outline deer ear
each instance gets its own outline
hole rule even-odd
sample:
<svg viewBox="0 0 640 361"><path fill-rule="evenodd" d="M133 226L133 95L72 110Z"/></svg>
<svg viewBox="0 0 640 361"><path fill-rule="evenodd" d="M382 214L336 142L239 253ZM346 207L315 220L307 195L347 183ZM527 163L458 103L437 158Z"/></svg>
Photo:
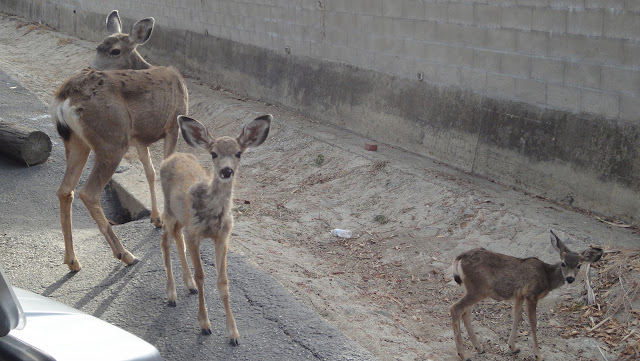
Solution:
<svg viewBox="0 0 640 361"><path fill-rule="evenodd" d="M249 147L256 147L262 144L266 139L269 133L270 127L270 123L273 119L272 115L268 114L256 118L244 126L241 134L237 139L238 143L243 150Z"/></svg>
<svg viewBox="0 0 640 361"><path fill-rule="evenodd" d="M596 262L601 258L603 254L603 249L599 248L592 247L582 252L581 256L583 262L592 263Z"/></svg>
<svg viewBox="0 0 640 361"><path fill-rule="evenodd" d="M200 122L192 118L180 114L177 118L184 140L191 146L195 148L199 148L206 149L207 145L213 141L207 130L205 126Z"/></svg>
<svg viewBox="0 0 640 361"><path fill-rule="evenodd" d="M564 253L568 251L567 247L564 244L555 233L551 230L550 231L551 243L554 248L562 255Z"/></svg>
<svg viewBox="0 0 640 361"><path fill-rule="evenodd" d="M122 31L122 26L120 18L117 10L113 10L108 16L106 20L106 24L107 30L110 34L121 33Z"/></svg>
<svg viewBox="0 0 640 361"><path fill-rule="evenodd" d="M140 45L144 44L150 37L152 32L155 21L153 17L149 17L141 20L135 23L129 36L129 39L133 44Z"/></svg>

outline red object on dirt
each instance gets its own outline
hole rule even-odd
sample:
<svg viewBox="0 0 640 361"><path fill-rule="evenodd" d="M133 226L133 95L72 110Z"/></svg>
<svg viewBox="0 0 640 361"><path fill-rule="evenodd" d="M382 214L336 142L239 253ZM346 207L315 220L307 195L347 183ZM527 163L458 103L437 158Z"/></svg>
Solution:
<svg viewBox="0 0 640 361"><path fill-rule="evenodd" d="M372 144L366 143L365 145L365 149L368 151L377 151L377 146L376 144Z"/></svg>

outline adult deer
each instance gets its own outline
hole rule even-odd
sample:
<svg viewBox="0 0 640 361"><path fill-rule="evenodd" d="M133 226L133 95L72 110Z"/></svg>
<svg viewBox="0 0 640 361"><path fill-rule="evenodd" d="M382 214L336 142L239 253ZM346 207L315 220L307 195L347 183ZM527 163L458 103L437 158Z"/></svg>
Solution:
<svg viewBox="0 0 640 361"><path fill-rule="evenodd" d="M164 214L164 231L161 244L167 278L166 287L167 300L170 306L175 306L177 297L171 264L171 236L175 241L181 263L183 280L190 292L199 294L199 303L198 318L202 334L211 335L211 326L208 316L203 287L205 276L200 254L200 246L203 238L212 238L215 250L215 264L217 272L217 285L226 315L226 326L231 345L238 345L239 334L230 306L226 259L229 238L233 225L233 217L231 212L234 181L239 165L241 156L248 147L256 147L263 143L268 136L272 115L263 115L245 125L240 135L236 139L225 136L214 139L210 135L205 126L196 120L185 116L179 116L178 120L184 139L190 146L204 150L211 154L213 162L212 170L210 176L191 154L175 153L163 161L160 171L161 183L165 201ZM185 252L185 240L182 234L183 227L186 235L186 245L192 261L195 275L195 281L189 269Z"/></svg>
<svg viewBox="0 0 640 361"><path fill-rule="evenodd" d="M527 301L527 312L532 334L536 360L541 361L542 357L538 346L536 309L537 303L551 291L565 284L574 282L577 271L584 262L590 263L597 262L603 254L603 249L591 247L579 254L571 251L551 230L551 244L559 253L561 262L554 264L548 264L534 257L523 259L493 252L480 248L465 252L456 257L452 265L455 282L466 287L466 294L450 308L457 353L461 360L467 360L460 330L460 320L462 319L474 347L478 353L483 353L483 348L476 337L471 322L471 311L473 306L487 297L500 301L514 299L513 314L513 324L508 342L511 352L516 353L520 351L515 346L517 328L522 318L523 302Z"/></svg>
<svg viewBox="0 0 640 361"><path fill-rule="evenodd" d="M90 152L95 154L93 167L79 195L113 251L114 256L130 266L138 261L121 243L105 217L100 202L100 194L113 174L129 146L134 146L143 165L150 189L152 203L151 220L157 227L162 225L155 194L155 171L149 156L148 145L164 138L164 158L175 152L178 135L178 126L175 120L178 115L187 113L188 95L185 82L178 70L173 67L151 66L138 55L134 48L150 37L154 22L153 18L143 19L134 24L132 35L120 34L120 18L115 10L107 19L107 28L116 33L111 35L98 46L94 66L109 69L127 67L144 70L97 71L92 69L85 69L65 81L56 92L50 107L53 122L63 140L67 162L65 174L57 193L60 203L60 217L65 246L64 262L72 272L82 269L75 254L72 237L71 205L74 197L74 191Z"/></svg>

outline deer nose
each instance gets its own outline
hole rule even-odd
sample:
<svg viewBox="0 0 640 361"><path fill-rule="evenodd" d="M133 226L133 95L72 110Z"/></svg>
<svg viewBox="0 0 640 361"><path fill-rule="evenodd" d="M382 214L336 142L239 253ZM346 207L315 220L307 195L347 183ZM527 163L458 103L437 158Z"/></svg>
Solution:
<svg viewBox="0 0 640 361"><path fill-rule="evenodd" d="M570 284L574 282L575 280L575 278L570 276L566 278L566 281Z"/></svg>
<svg viewBox="0 0 640 361"><path fill-rule="evenodd" d="M233 169L232 169L229 167L224 167L220 172L220 177L223 178L230 178L234 173Z"/></svg>

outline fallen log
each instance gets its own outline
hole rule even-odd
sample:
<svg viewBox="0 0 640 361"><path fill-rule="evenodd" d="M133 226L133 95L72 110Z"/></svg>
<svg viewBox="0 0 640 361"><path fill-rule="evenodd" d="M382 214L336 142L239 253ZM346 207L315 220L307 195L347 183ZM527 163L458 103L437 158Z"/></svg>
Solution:
<svg viewBox="0 0 640 361"><path fill-rule="evenodd" d="M41 131L24 126L19 124L0 121L0 152L9 157L19 162L24 163L29 166L42 163L46 161L50 155L52 147L51 141L48 135Z"/></svg>

